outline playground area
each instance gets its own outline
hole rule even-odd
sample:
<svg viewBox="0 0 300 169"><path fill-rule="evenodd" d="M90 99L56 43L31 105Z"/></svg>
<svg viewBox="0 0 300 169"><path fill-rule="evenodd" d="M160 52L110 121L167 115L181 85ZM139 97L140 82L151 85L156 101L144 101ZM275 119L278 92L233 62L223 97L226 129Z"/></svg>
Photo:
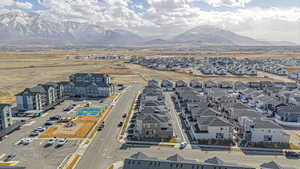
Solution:
<svg viewBox="0 0 300 169"><path fill-rule="evenodd" d="M108 109L98 108L77 108L76 112L70 121L66 122L57 123L54 125L48 128L39 138L55 138L53 137L60 138L86 138L93 127L97 124L98 120L101 120L103 117L108 111Z"/></svg>

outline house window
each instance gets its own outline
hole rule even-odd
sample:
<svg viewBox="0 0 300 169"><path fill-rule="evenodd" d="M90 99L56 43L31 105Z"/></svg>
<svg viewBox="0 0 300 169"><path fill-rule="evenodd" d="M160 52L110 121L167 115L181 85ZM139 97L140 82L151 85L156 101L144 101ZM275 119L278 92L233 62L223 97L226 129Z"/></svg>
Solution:
<svg viewBox="0 0 300 169"><path fill-rule="evenodd" d="M267 142L273 141L272 140L272 136L270 135L265 135L264 137L264 141Z"/></svg>
<svg viewBox="0 0 300 169"><path fill-rule="evenodd" d="M161 128L162 132L163 131L167 130L167 128Z"/></svg>
<svg viewBox="0 0 300 169"><path fill-rule="evenodd" d="M224 133L216 133L216 139L224 139Z"/></svg>

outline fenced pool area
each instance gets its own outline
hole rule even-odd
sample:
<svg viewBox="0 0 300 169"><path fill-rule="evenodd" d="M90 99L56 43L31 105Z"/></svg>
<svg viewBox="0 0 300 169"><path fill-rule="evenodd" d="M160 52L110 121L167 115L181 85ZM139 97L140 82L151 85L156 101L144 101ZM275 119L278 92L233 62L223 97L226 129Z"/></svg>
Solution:
<svg viewBox="0 0 300 169"><path fill-rule="evenodd" d="M76 112L76 116L99 116L102 112L103 109L101 108L81 108Z"/></svg>

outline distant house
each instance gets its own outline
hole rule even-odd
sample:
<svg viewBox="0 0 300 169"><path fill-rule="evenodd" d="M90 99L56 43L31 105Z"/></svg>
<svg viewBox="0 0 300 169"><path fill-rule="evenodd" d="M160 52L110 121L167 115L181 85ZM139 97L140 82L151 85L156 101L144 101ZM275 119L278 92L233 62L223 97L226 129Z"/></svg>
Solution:
<svg viewBox="0 0 300 169"><path fill-rule="evenodd" d="M204 84L205 88L217 88L218 87L217 83L216 83L212 81L205 81Z"/></svg>
<svg viewBox="0 0 300 169"><path fill-rule="evenodd" d="M159 82L155 80L149 80L148 82L148 86L155 87L159 87Z"/></svg>
<svg viewBox="0 0 300 169"><path fill-rule="evenodd" d="M201 81L197 80L191 80L190 83L190 87L191 87L200 92L203 91L203 85Z"/></svg>
<svg viewBox="0 0 300 169"><path fill-rule="evenodd" d="M175 82L176 84L175 83L176 88L183 87L187 87L187 83L186 82L182 80L179 80Z"/></svg>
<svg viewBox="0 0 300 169"><path fill-rule="evenodd" d="M221 88L228 89L234 88L233 87L232 83L231 83L227 81L223 81L219 83L219 87Z"/></svg>
<svg viewBox="0 0 300 169"><path fill-rule="evenodd" d="M277 107L277 111L275 115L275 121L282 125L292 127L300 127L300 107L299 105L295 105L289 104L288 105L284 105Z"/></svg>
<svg viewBox="0 0 300 169"><path fill-rule="evenodd" d="M163 90L168 91L172 91L174 87L173 82L168 80L163 80L161 83L161 88L162 86Z"/></svg>

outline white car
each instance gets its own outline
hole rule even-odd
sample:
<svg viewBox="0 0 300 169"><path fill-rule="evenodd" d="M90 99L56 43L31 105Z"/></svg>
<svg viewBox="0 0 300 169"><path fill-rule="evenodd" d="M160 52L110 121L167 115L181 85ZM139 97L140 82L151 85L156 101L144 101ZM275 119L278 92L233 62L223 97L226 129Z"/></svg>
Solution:
<svg viewBox="0 0 300 169"><path fill-rule="evenodd" d="M67 139L58 139L57 142L58 147L59 146L63 146L67 141Z"/></svg>
<svg viewBox="0 0 300 169"><path fill-rule="evenodd" d="M181 142L180 145L180 149L184 149L187 145L187 142Z"/></svg>
<svg viewBox="0 0 300 169"><path fill-rule="evenodd" d="M27 145L32 142L32 139L30 138L24 138L20 140L20 144Z"/></svg>
<svg viewBox="0 0 300 169"><path fill-rule="evenodd" d="M54 139L49 139L47 143L49 145L53 145L56 141L56 139L52 138Z"/></svg>
<svg viewBox="0 0 300 169"><path fill-rule="evenodd" d="M39 127L34 130L35 131L39 132L43 132L47 129L43 127Z"/></svg>

